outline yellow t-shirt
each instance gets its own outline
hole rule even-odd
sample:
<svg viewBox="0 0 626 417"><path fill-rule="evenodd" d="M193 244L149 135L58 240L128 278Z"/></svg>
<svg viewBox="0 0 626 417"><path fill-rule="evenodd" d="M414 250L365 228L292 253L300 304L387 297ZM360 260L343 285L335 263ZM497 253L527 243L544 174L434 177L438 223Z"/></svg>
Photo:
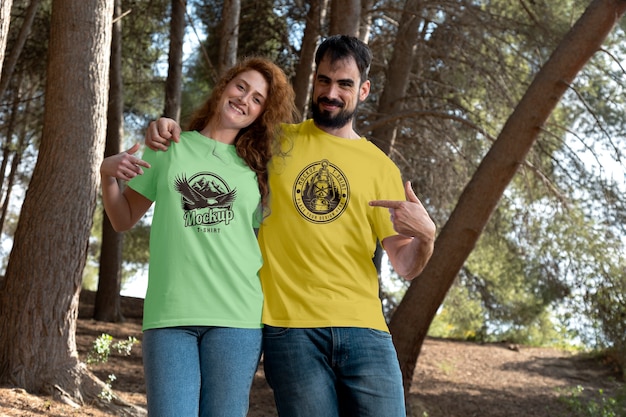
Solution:
<svg viewBox="0 0 626 417"><path fill-rule="evenodd" d="M406 200L399 169L383 152L364 138L353 140L330 135L317 128L310 119L301 124L284 126L283 149L287 152L286 156L275 156L270 166L269 176L270 194L270 213L261 226L259 240L265 262L260 273L264 295L263 323L279 327L360 327L387 330L378 293L378 276L372 260L377 241L395 234L387 209L368 205L369 201L379 199Z"/></svg>

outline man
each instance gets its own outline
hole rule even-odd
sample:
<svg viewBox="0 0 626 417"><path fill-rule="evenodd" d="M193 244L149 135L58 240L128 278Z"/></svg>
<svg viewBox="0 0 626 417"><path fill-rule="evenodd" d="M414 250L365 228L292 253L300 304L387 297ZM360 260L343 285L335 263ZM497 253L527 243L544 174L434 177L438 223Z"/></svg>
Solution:
<svg viewBox="0 0 626 417"><path fill-rule="evenodd" d="M407 280L419 275L432 253L436 227L407 181L403 189L399 169L388 157L353 129L354 116L359 104L369 96L371 82L367 79L372 51L362 42L350 36L334 36L325 40L317 49L312 101L312 120L283 127L282 146L286 156L275 156L269 166L270 212L263 222L258 236L265 262L260 272L265 300L263 311L264 334L263 339L265 375L273 391L279 415L290 417L324 417L345 416L398 417L406 415L401 374L395 350L385 322L378 293L378 276L372 260L377 240L381 242L396 272ZM146 145L156 149L166 149L169 139L176 140L180 129L170 121L162 119L152 124L146 138Z"/></svg>

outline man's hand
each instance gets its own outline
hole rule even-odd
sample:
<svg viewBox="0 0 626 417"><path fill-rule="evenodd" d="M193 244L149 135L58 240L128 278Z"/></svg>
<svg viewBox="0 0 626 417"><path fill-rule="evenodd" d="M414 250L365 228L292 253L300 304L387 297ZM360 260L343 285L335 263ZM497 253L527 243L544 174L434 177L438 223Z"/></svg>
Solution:
<svg viewBox="0 0 626 417"><path fill-rule="evenodd" d="M435 237L436 227L423 205L414 192L409 181L405 182L405 191L406 201L384 200L378 200L370 201L369 206L384 207L389 209L390 215L395 231L400 235L407 237L418 237L425 241L432 241Z"/></svg>
<svg viewBox="0 0 626 417"><path fill-rule="evenodd" d="M179 142L180 138L181 129L175 120L163 117L150 123L146 132L145 141L145 145L149 148L155 151L167 151L171 141Z"/></svg>
<svg viewBox="0 0 626 417"><path fill-rule="evenodd" d="M413 191L410 182L405 182L405 189L406 201L382 200L376 200L368 203L372 206L388 208L390 213L394 229L398 234L384 238L382 244L395 271L405 279L411 280L420 274L429 260L433 252L436 227L422 204Z"/></svg>
<svg viewBox="0 0 626 417"><path fill-rule="evenodd" d="M102 163L100 169L101 175L113 177L127 181L144 173L141 167L150 168L150 164L143 160L134 156L140 146L137 142L131 148L124 152L105 158Z"/></svg>

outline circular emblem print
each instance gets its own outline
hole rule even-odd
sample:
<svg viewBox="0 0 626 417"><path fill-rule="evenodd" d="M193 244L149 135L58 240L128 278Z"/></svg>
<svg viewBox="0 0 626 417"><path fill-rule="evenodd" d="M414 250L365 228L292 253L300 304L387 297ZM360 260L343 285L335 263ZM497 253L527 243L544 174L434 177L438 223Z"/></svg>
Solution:
<svg viewBox="0 0 626 417"><path fill-rule="evenodd" d="M349 199L349 185L345 176L338 167L326 160L322 160L309 165L301 171L296 179L293 190L293 200L296 207L302 216L313 223L328 223L339 217L347 206Z"/></svg>

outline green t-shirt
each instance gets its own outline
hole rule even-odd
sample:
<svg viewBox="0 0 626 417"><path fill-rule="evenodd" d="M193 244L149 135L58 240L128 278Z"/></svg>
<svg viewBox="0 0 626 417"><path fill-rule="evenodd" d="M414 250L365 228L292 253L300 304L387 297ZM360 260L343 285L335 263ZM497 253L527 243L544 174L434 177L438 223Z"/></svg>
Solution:
<svg viewBox="0 0 626 417"><path fill-rule="evenodd" d="M179 326L217 326L247 328L260 328L263 298L258 272L262 264L262 258L253 228L258 227L260 198L256 176L237 154L234 146L215 141L195 132L183 132L179 143L173 143L168 152L156 152L146 149L143 158L152 166L128 183L130 187L155 203L150 236L150 256L148 285L144 306L143 329Z"/></svg>

